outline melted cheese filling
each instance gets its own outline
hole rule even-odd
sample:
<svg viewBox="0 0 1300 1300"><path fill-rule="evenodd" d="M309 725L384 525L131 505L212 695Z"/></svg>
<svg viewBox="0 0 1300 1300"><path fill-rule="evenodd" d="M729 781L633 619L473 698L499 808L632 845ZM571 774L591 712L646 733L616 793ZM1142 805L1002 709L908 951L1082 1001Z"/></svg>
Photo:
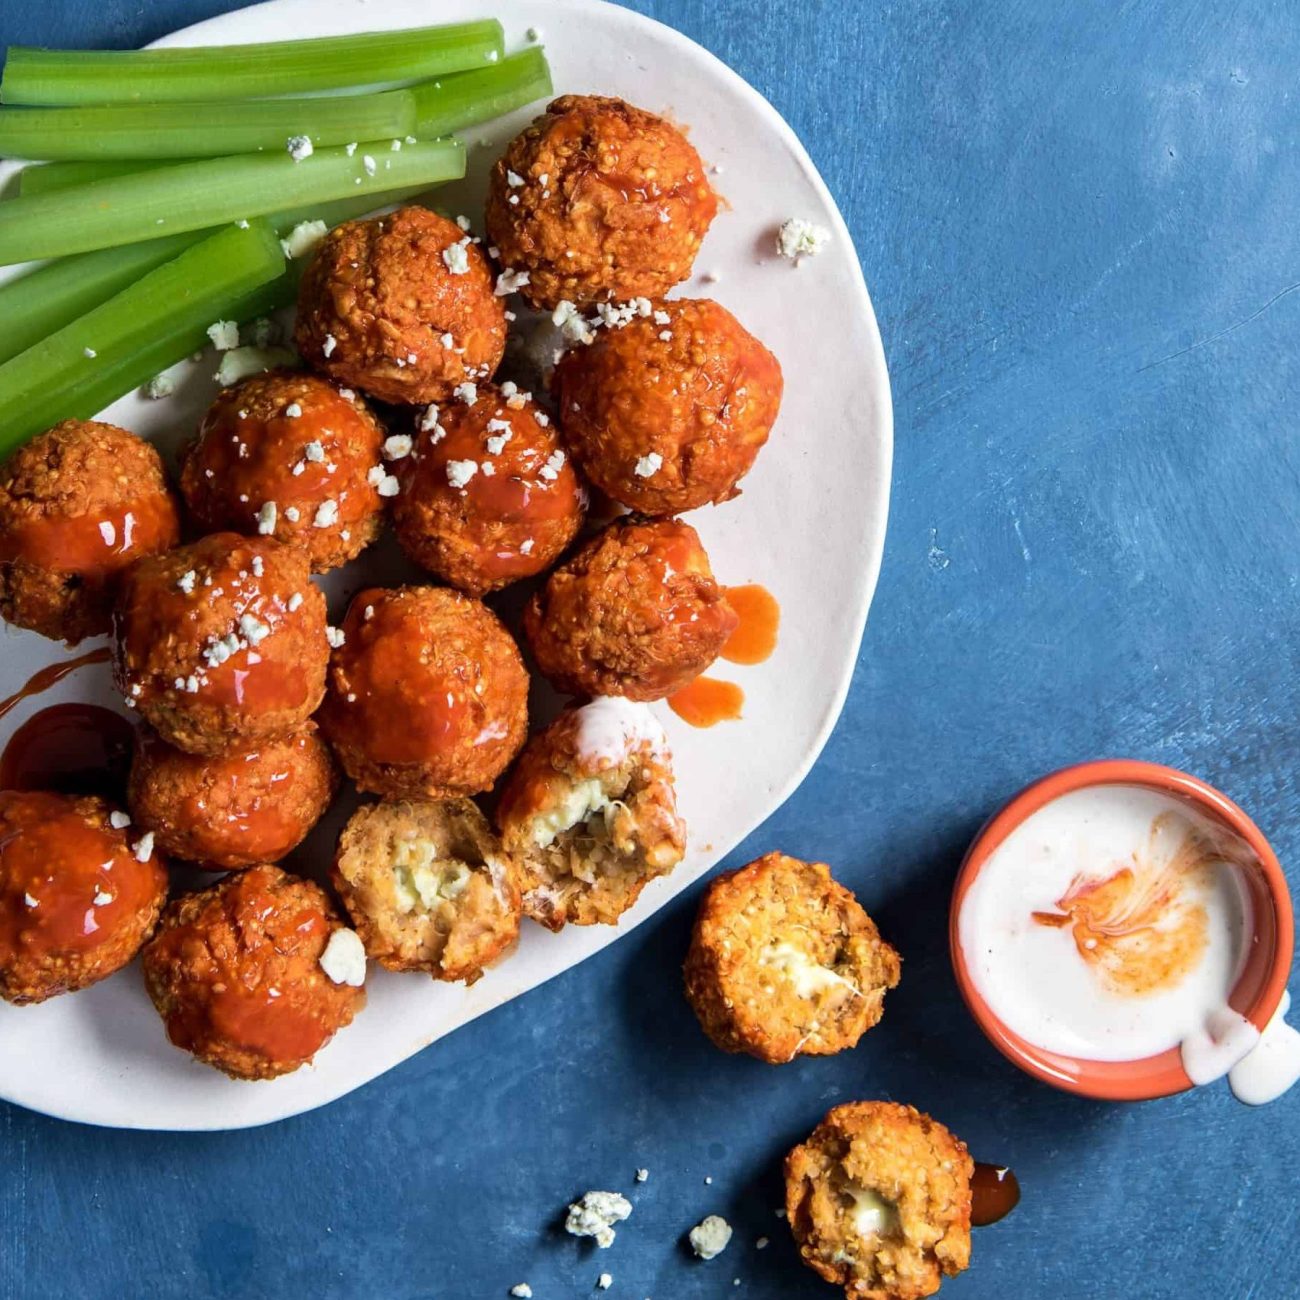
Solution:
<svg viewBox="0 0 1300 1300"><path fill-rule="evenodd" d="M875 1191L847 1181L842 1190L853 1203L849 1214L855 1233L864 1238L896 1235L900 1226L898 1208Z"/></svg>
<svg viewBox="0 0 1300 1300"><path fill-rule="evenodd" d="M468 885L472 874L470 868L461 862L438 862L435 847L427 841L411 839L402 841L396 848L393 857L394 894L398 908L404 915L418 909L431 910L443 903L455 901Z"/></svg>
<svg viewBox="0 0 1300 1300"><path fill-rule="evenodd" d="M595 814L603 812L613 804L599 778L588 778L573 785L560 803L535 817L532 822L532 840L540 850L553 844L559 835L586 821Z"/></svg>
<svg viewBox="0 0 1300 1300"><path fill-rule="evenodd" d="M835 971L812 960L807 953L787 942L779 942L768 946L759 957L760 964L775 969L790 982L798 996L805 998L813 997L825 990L839 987L846 988L856 995L860 992L853 983Z"/></svg>

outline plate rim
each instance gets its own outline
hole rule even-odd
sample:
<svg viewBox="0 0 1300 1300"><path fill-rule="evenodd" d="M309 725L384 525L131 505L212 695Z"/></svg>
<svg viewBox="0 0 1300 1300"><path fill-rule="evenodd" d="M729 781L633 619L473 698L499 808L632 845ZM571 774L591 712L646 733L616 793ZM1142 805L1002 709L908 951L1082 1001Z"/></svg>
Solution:
<svg viewBox="0 0 1300 1300"><path fill-rule="evenodd" d="M894 435L892 388L881 334L858 251L839 206L807 149L777 108L732 67L706 47L670 25L609 0L549 0L552 10L600 10L614 22L650 32L696 59L702 58L711 74L745 99L786 147L822 203L832 227L832 238L850 250L851 274L840 290L854 297L854 315L864 323L873 401L880 418L872 433L878 445L880 476L872 488L872 525L859 552L851 624L853 645L802 760L769 795L769 806L758 819L707 852L708 865L690 882L639 917L613 928L598 946L557 967L525 990L494 999L433 1039L444 1037L499 1006L529 994L631 932L683 890L705 878L717 864L772 817L798 790L821 756L841 716L860 660L862 641L881 572L892 491ZM428 1042L418 1045L383 1070L317 1102L302 1106L295 1102L271 1114L233 1123L214 1117L214 1122L135 1122L129 1118L103 1119L42 1107L36 1099L15 1099L0 1080L0 1100L67 1122L114 1129L166 1132L222 1132L257 1128L324 1108L374 1082L433 1044ZM223 26L235 15L256 24L260 13L293 5L301 0L263 0L256 4L229 10L166 34L142 48L200 44L207 29ZM358 32L377 29L365 24L367 10L358 5ZM239 44L225 39L215 44Z"/></svg>

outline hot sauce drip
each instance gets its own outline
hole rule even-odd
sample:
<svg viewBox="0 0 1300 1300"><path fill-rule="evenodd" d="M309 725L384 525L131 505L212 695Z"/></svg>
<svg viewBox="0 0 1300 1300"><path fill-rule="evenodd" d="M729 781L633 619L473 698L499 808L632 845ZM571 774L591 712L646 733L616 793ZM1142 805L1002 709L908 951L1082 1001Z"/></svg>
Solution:
<svg viewBox="0 0 1300 1300"><path fill-rule="evenodd" d="M81 667L108 661L112 655L108 647L101 647L82 655L50 665L34 674L20 690L0 700L0 718L4 717L20 702L50 688L63 678Z"/></svg>
<svg viewBox="0 0 1300 1300"><path fill-rule="evenodd" d="M752 584L726 588L727 599L740 621L721 651L721 657L731 662L744 665L752 665L764 662L773 652L777 643L780 618L780 606L770 592L761 585Z"/></svg>
<svg viewBox="0 0 1300 1300"><path fill-rule="evenodd" d="M1076 875L1057 904L1058 912L1036 911L1031 914L1036 924L1070 929L1079 955L1111 991L1124 996L1144 996L1176 986L1200 963L1208 942L1208 921L1204 898L1213 867L1231 856L1232 848L1217 838L1190 825L1185 818L1171 811L1153 819L1145 846L1133 855L1133 860L1103 878Z"/></svg>
<svg viewBox="0 0 1300 1300"><path fill-rule="evenodd" d="M701 676L668 698L668 704L675 713L690 725L701 728L707 728L724 721L740 720L744 698L744 691L733 683Z"/></svg>
<svg viewBox="0 0 1300 1300"><path fill-rule="evenodd" d="M971 1181L972 1202L970 1222L973 1227L987 1226L1001 1220L1018 1205L1021 1195L1019 1184L1015 1174L1010 1168L976 1161Z"/></svg>
<svg viewBox="0 0 1300 1300"><path fill-rule="evenodd" d="M75 702L55 705L38 711L14 732L0 756L0 790L45 790L74 794L97 794L118 800L123 797L131 759L133 727L123 716L99 706Z"/></svg>

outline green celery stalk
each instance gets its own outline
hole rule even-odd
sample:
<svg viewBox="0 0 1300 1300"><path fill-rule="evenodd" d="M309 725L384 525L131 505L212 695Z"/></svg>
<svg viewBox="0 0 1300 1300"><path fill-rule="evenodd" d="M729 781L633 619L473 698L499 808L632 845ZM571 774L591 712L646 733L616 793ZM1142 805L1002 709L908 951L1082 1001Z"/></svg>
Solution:
<svg viewBox="0 0 1300 1300"><path fill-rule="evenodd" d="M542 47L531 47L488 67L468 72L456 73L409 88L417 104L417 122L412 134L427 139L464 129L549 95L554 92L550 72ZM25 167L20 174L19 194L35 195L139 171L177 165L177 159L160 160L99 160L56 162Z"/></svg>
<svg viewBox="0 0 1300 1300"><path fill-rule="evenodd" d="M54 261L0 285L0 363L4 362L95 308L151 270L169 260L202 237L196 232L170 236L120 249L100 250Z"/></svg>
<svg viewBox="0 0 1300 1300"><path fill-rule="evenodd" d="M543 49L535 46L504 58L490 67L450 74L435 81L421 83L411 88L416 104L417 118L414 134L422 139L443 135L490 119L550 95L553 89L550 71Z"/></svg>
<svg viewBox="0 0 1300 1300"><path fill-rule="evenodd" d="M103 249L55 260L0 285L0 364L86 313L142 275L215 232L208 230L182 233L119 248ZM363 215L378 207L405 201L426 189L422 186L340 200L272 215L266 219L278 236L284 237L301 221L323 220L328 227Z"/></svg>
<svg viewBox="0 0 1300 1300"><path fill-rule="evenodd" d="M287 153L246 155L185 163L144 173L100 180L65 191L22 196L0 205L0 265L52 257L123 244L303 206L415 186L425 186L464 175L464 147L456 140L440 140L367 153L363 150L325 149L298 163Z"/></svg>
<svg viewBox="0 0 1300 1300"><path fill-rule="evenodd" d="M282 279L285 263L278 239L269 224L258 220L245 228L230 226L190 247L71 324L0 365L0 457L6 456L22 441L63 418L90 415L170 362L158 360L162 341L190 340L197 329L227 315L258 290ZM139 378L124 382L131 367L141 372Z"/></svg>
<svg viewBox="0 0 1300 1300"><path fill-rule="evenodd" d="M504 52L501 25L494 19L411 29L246 45L116 51L67 51L11 46L0 85L0 100L7 104L64 105L223 100L287 95L331 89L410 82L495 62Z"/></svg>
<svg viewBox="0 0 1300 1300"><path fill-rule="evenodd" d="M378 208L401 202L427 190L428 186L420 185L361 196L354 196L330 202L304 206L272 214L266 218L280 236L287 235L296 224L305 221L323 221L328 228L367 214Z"/></svg>
<svg viewBox="0 0 1300 1300"><path fill-rule="evenodd" d="M286 273L242 297L214 302L210 318L203 322L186 325L154 340L87 377L86 382L65 394L57 412L48 407L43 412L45 428L61 419L93 417L124 395L142 386L162 371L209 346L208 326L218 319L233 320L242 324L270 314L292 301L296 294L296 282Z"/></svg>
<svg viewBox="0 0 1300 1300"><path fill-rule="evenodd" d="M416 119L413 99L409 91L399 90L374 94L205 104L126 104L63 108L0 108L0 156L49 160L199 158L268 150L284 150L289 137L305 136L317 147L405 137L413 133Z"/></svg>
<svg viewBox="0 0 1300 1300"><path fill-rule="evenodd" d="M136 160L103 160L65 161L25 166L19 174L19 195L28 196L51 192L104 179L176 165L176 159L150 161Z"/></svg>

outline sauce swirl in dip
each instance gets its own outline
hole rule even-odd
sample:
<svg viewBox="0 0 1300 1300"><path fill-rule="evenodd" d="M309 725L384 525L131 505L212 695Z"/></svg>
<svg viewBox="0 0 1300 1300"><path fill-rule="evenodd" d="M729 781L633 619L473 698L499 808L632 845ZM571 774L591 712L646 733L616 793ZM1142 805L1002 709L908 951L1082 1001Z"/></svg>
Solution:
<svg viewBox="0 0 1300 1300"><path fill-rule="evenodd" d="M991 854L968 889L959 914L959 938L972 983L991 1010L1014 1033L1043 1049L1087 1061L1135 1061L1180 1047L1189 1077L1197 1084L1222 1075L1255 1044L1257 1031L1228 1007L1228 997L1241 974L1253 925L1243 873L1259 865L1246 842L1175 797L1138 785L1098 785L1063 794L1027 817Z"/></svg>

